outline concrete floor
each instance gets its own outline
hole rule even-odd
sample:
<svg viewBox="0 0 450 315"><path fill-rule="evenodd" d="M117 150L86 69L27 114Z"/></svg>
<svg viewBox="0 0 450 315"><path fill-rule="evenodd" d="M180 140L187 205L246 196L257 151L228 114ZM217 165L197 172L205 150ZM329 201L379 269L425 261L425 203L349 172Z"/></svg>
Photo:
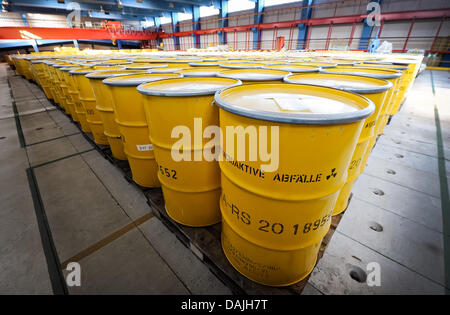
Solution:
<svg viewBox="0 0 450 315"><path fill-rule="evenodd" d="M449 183L450 167L450 108L447 103L450 98L449 71L432 71L427 70L416 79L415 84L401 110L385 129L370 157L364 173L359 178L353 190L354 195L349 207L342 219L324 256L314 270L309 282L311 294L444 294L449 280L445 275L445 262L444 237L449 242L449 226L443 227L443 207L446 212L446 217L450 215L448 204L441 206L441 190L440 179ZM351 272L365 271L368 276L367 266L371 261L380 265L381 285L369 287L366 283L359 283L350 276ZM438 169L438 140L436 131L435 106L438 110L442 132L443 151L446 158L442 161L447 172ZM447 255L447 268L450 268L450 262Z"/></svg>
<svg viewBox="0 0 450 315"><path fill-rule="evenodd" d="M37 87L11 72L5 64L0 64L0 206L0 294L50 294L60 292L55 280L68 272L55 269L55 257L64 268L68 262L75 260L81 264L81 287L68 287L69 294L153 294L228 294L232 292L152 214L142 193L126 181L120 171L102 157L85 139L67 117L54 108ZM445 107L450 96L449 72L433 71L435 95L432 90L429 70L418 77L415 85L401 111L386 129L372 154L365 172L355 186L353 199L321 261L315 269L304 292L306 294L361 294L444 293L446 283L444 265L444 233L439 175L447 181L450 170L449 159L445 160L447 175L438 169L438 141L436 136L434 103L439 111L445 156L450 158L450 109ZM381 287L370 287L353 279L350 275L351 271L365 272L368 262L376 262L380 265ZM15 127L18 122L23 132L23 140ZM383 232L374 231L371 227L382 226ZM33 171L31 179L26 171L31 166ZM40 200L33 192L33 187L38 189ZM17 108L17 116L14 115L13 100ZM45 233L46 226L51 233Z"/></svg>

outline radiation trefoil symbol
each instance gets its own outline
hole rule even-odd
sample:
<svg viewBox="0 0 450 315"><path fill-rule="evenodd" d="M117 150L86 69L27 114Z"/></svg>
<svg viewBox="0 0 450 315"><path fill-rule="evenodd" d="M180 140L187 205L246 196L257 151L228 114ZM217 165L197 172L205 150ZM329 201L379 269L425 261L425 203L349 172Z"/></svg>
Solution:
<svg viewBox="0 0 450 315"><path fill-rule="evenodd" d="M336 177L337 174L336 169L337 168L333 168L331 171L331 174L326 176L327 181L328 180L332 177Z"/></svg>

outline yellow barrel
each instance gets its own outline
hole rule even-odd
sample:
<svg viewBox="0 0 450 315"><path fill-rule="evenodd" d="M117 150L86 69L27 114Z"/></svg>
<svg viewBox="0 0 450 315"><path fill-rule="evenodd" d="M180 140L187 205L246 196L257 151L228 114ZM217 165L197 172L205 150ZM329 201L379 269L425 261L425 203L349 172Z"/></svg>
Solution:
<svg viewBox="0 0 450 315"><path fill-rule="evenodd" d="M397 113L404 101L411 84L412 84L412 78L413 72L412 65L407 65L395 64L390 62L384 61L367 61L362 65L367 66L374 66L386 68L392 68L398 70L402 70L402 77L399 84L400 84L399 90L396 99L395 104L394 102L391 112L391 116Z"/></svg>
<svg viewBox="0 0 450 315"><path fill-rule="evenodd" d="M175 221L181 224L194 227L211 225L220 221L219 201L220 195L220 172L217 160L203 158L204 152L214 149L214 144L203 136L208 128L218 128L219 120L217 107L212 105L215 92L224 88L240 84L240 80L212 77L200 77L196 78L187 78L173 79L143 84L138 87L138 91L144 95L144 105L150 132L150 140L153 145L156 160L159 167L158 177L161 184L167 213ZM181 149L183 158L177 157Z"/></svg>
<svg viewBox="0 0 450 315"><path fill-rule="evenodd" d="M75 110L75 105L69 93L69 88L67 83L65 79L64 72L60 69L70 66L70 64L61 64L57 65L54 65L55 71L58 79L59 87L60 90L62 94L60 96L60 102L62 102L62 105L67 113L71 116L74 121L76 121L77 116Z"/></svg>
<svg viewBox="0 0 450 315"><path fill-rule="evenodd" d="M318 72L320 69L320 67L316 66L301 65L283 64L277 64L275 65L268 65L263 68L264 69L277 70L287 71L293 73L301 73L314 72Z"/></svg>
<svg viewBox="0 0 450 315"><path fill-rule="evenodd" d="M388 119L390 115L391 110L395 100L398 87L399 80L402 74L400 71L376 68L363 67L349 66L339 66L336 68L324 69L320 72L325 73L329 73L349 75L354 75L370 77L388 80L393 84L392 88L388 90L384 103L375 127L375 134L380 135L383 131Z"/></svg>
<svg viewBox="0 0 450 315"><path fill-rule="evenodd" d="M53 61L48 62L48 73L49 77L50 89L54 102L62 107L63 105L61 101L61 96L62 92L59 87L59 83L57 79L56 71L54 67L54 65L55 65L59 64Z"/></svg>
<svg viewBox="0 0 450 315"><path fill-rule="evenodd" d="M91 68L79 68L70 71L69 73L72 75L75 81L78 88L80 102L84 108L86 116L87 123L88 123L95 142L100 145L109 145L107 138L104 133L103 123L101 119L100 115L96 107L96 100L90 84L89 79L84 76L93 71Z"/></svg>
<svg viewBox="0 0 450 315"><path fill-rule="evenodd" d="M328 87L360 94L373 102L375 106L375 110L370 116L365 119L364 126L360 135L358 141L348 168L348 176L334 208L333 215L336 215L344 211L347 207L351 190L357 178L363 171L368 157L371 151L369 145L370 141L376 138L375 128L377 120L381 112L388 92L394 85L390 82L382 79L353 75L335 74L317 73L301 74L288 76L285 81L289 83L314 85L317 86Z"/></svg>
<svg viewBox="0 0 450 315"><path fill-rule="evenodd" d="M345 182L349 164L365 119L374 112L374 104L368 99L356 94L323 87L281 83L277 84L259 84L230 88L216 94L215 101L220 107L220 126L225 138L235 139L234 143L224 141L224 158L220 161L222 192L220 207L222 215L222 247L230 263L243 275L256 282L273 286L286 286L302 280L311 272L315 264L322 239L330 228L331 216L338 194ZM256 153L253 159L248 151ZM266 156L270 150L271 156Z"/></svg>
<svg viewBox="0 0 450 315"><path fill-rule="evenodd" d="M244 85L249 84L266 83L282 83L284 77L291 74L290 72L281 70L265 69L235 69L231 70L226 70L222 71L217 74L218 77L229 78L241 80Z"/></svg>
<svg viewBox="0 0 450 315"><path fill-rule="evenodd" d="M46 73L45 64L46 60L38 60L31 63L34 64L34 65L36 69L38 78L38 82L45 94L48 99L52 99L52 95L50 89L50 84L47 72Z"/></svg>
<svg viewBox="0 0 450 315"><path fill-rule="evenodd" d="M76 122L80 123L80 119L77 112L77 107L81 106L78 95L78 92L74 91L74 87L72 85L72 79L69 74L69 71L75 69L74 67L64 67L59 69L62 73L63 78L67 87L67 91L66 100L70 103L71 113L72 119ZM87 121L84 123L87 124Z"/></svg>
<svg viewBox="0 0 450 315"><path fill-rule="evenodd" d="M160 185L157 176L158 171L153 146L149 139L149 130L142 102L142 95L137 91L136 87L141 83L181 77L181 74L154 74L146 73L144 74L138 74L113 76L103 80L104 84L109 86L113 101L114 113L116 120L124 146L124 151L129 162L134 182L143 187L159 187Z"/></svg>
<svg viewBox="0 0 450 315"><path fill-rule="evenodd" d="M98 111L104 127L104 133L107 138L113 157L119 160L127 160L118 125L115 120L115 117L112 96L108 85L103 84L102 80L117 75L124 75L136 73L146 73L146 70L109 70L107 71L97 71L86 74L86 76L89 80L92 89L96 99L96 108Z"/></svg>
<svg viewBox="0 0 450 315"><path fill-rule="evenodd" d="M183 77L213 77L217 76L218 73L224 70L223 68L219 67L192 67L194 68L185 69L177 71L177 73L179 73L183 75Z"/></svg>
<svg viewBox="0 0 450 315"><path fill-rule="evenodd" d="M68 91L74 105L75 112L75 116L80 124L82 131L86 133L91 133L91 130L86 118L86 112L80 100L78 87L73 75L69 71L80 68L66 67L68 68L61 68L61 72L62 70L66 76L66 78L68 85Z"/></svg>

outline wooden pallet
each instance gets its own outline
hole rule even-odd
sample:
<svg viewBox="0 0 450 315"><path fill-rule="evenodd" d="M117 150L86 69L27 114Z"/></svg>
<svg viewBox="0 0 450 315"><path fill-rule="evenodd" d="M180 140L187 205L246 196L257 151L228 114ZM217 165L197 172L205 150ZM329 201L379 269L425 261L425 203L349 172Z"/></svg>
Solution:
<svg viewBox="0 0 450 315"><path fill-rule="evenodd" d="M266 286L258 284L246 278L233 268L223 253L221 243L221 224L219 223L209 227L195 228L187 227L177 223L168 216L166 211L161 189L160 188L150 189L145 192L148 202L154 213L177 237L182 243L193 251L204 263L208 265L212 272L218 277L236 294L245 294L254 295L259 294L274 295L272 294L286 295L301 294L308 281L309 276L296 284L286 287L279 288ZM318 261L321 259L344 213L334 216L333 215L330 229L323 239L318 255Z"/></svg>
<svg viewBox="0 0 450 315"><path fill-rule="evenodd" d="M162 192L160 188L147 188L140 186L133 181L130 168L127 161L121 161L114 158L108 146L104 146L96 144L91 134L82 132L80 124L75 122L71 119L77 126L84 136L103 157L121 170L126 180L133 184L143 192L154 215L162 221L165 226L188 248L201 260L206 264L209 268L221 281L227 285L234 294L245 295L297 295L301 294L308 281L309 276L297 283L293 285L285 287L271 287L258 284L248 279L242 275L229 263L222 250L221 241L221 224L219 223L208 227L194 228L181 225L172 220L167 214L163 197ZM330 229L323 239L319 250L317 262L321 259L344 213L332 217ZM56 107L69 117L61 107ZM352 193L349 200L349 204L352 197Z"/></svg>

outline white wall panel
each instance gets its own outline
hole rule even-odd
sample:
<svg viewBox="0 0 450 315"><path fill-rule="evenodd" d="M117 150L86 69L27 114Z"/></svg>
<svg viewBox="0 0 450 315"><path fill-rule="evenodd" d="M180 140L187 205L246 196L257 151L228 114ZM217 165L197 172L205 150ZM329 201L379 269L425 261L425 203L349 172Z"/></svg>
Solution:
<svg viewBox="0 0 450 315"><path fill-rule="evenodd" d="M310 38L309 49L325 49L326 39L328 32L328 25L321 25L319 26L312 26L311 31Z"/></svg>
<svg viewBox="0 0 450 315"><path fill-rule="evenodd" d="M25 25L23 21L20 13L10 12L0 12L0 27L25 26L23 25Z"/></svg>

